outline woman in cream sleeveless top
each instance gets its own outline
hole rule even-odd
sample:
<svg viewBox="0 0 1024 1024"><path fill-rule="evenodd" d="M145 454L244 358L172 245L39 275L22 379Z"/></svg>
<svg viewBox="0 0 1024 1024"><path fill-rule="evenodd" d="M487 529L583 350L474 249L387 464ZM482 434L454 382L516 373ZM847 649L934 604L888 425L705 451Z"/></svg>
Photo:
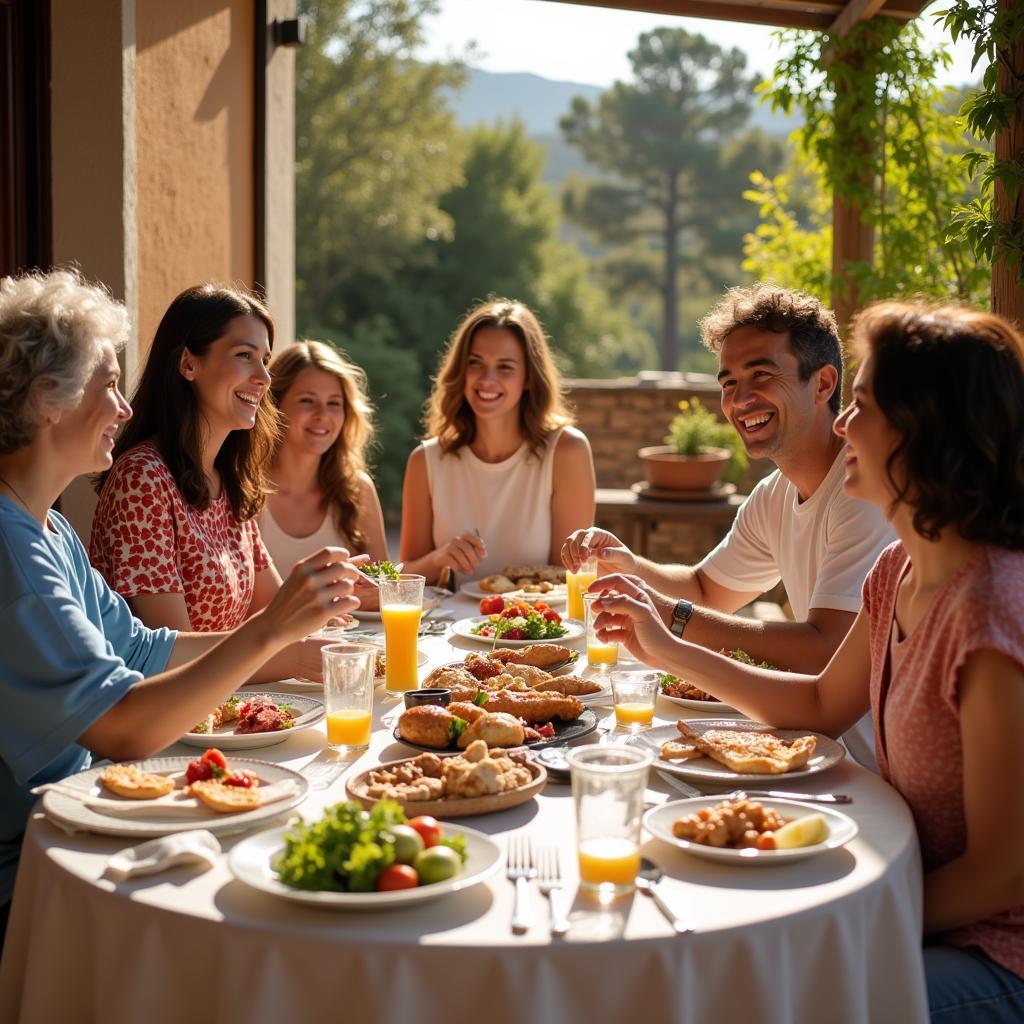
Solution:
<svg viewBox="0 0 1024 1024"><path fill-rule="evenodd" d="M560 382L542 328L532 313L519 303L498 299L472 310L453 333L428 406L427 440L410 454L404 482L401 557L407 572L421 573L434 582L445 567L472 579L494 574L511 564L546 564L556 561L563 541L571 531L592 525L594 509L594 468L587 438L573 427L562 399Z"/></svg>

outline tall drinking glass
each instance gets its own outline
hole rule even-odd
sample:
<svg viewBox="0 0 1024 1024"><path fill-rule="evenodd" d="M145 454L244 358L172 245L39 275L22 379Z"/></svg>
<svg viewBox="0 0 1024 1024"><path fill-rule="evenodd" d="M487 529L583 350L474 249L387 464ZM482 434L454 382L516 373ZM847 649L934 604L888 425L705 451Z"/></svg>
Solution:
<svg viewBox="0 0 1024 1024"><path fill-rule="evenodd" d="M386 689L392 693L401 693L418 688L417 637L422 609L425 578L420 575L402 574L396 579L379 579L381 615L385 633L385 663Z"/></svg>
<svg viewBox="0 0 1024 1024"><path fill-rule="evenodd" d="M597 668L603 673L607 673L610 667L618 663L619 647L618 643L605 643L598 638L594 625L598 613L594 609L594 602L600 598L598 594L583 594L583 600L585 611L587 655L588 666Z"/></svg>
<svg viewBox="0 0 1024 1024"><path fill-rule="evenodd" d="M567 753L576 815L578 860L581 889L596 894L604 901L633 890L640 863L640 834L648 769L653 762L653 753L630 746L610 745L591 745L572 749Z"/></svg>
<svg viewBox="0 0 1024 1024"><path fill-rule="evenodd" d="M583 597L590 585L597 580L597 558L593 556L582 563L576 572L567 571L566 575L567 595L567 617L583 622L585 615Z"/></svg>
<svg viewBox="0 0 1024 1024"><path fill-rule="evenodd" d="M375 679L375 660L380 648L373 644L352 642L325 645L321 650L323 665L324 689L328 746L344 755L361 752L369 746L371 727L372 698Z"/></svg>

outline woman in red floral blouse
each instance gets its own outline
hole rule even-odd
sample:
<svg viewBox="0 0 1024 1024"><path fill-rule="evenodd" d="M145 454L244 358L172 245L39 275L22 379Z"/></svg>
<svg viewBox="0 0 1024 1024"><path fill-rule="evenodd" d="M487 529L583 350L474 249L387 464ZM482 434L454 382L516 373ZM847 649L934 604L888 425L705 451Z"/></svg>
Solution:
<svg viewBox="0 0 1024 1024"><path fill-rule="evenodd" d="M116 443L113 468L104 476L89 547L92 563L146 624L201 632L231 630L267 604L282 583L261 540L256 519L265 502L264 466L271 460L277 435L277 415L267 393L271 379L267 370L275 329L268 310L257 297L239 288L207 284L187 289L174 299L158 327L142 377L131 401L136 412Z"/></svg>

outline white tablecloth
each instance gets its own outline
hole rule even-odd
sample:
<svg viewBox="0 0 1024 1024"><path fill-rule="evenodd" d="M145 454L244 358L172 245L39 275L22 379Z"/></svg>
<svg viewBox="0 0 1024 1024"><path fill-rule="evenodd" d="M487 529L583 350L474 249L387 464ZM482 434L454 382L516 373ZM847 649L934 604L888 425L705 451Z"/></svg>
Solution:
<svg viewBox="0 0 1024 1024"><path fill-rule="evenodd" d="M208 872L183 867L130 882L104 877L107 858L128 840L82 834L65 835L38 813L27 830L0 977L0 1021L180 1022L191 1019L266 1022L348 1019L399 1024L454 1021L623 1022L629 1019L734 1022L913 1022L927 1019L920 949L921 877L912 819L901 798L877 777L848 761L803 783L803 788L851 792L856 801L847 810L860 823L860 835L846 847L797 864L767 867L725 867L696 859L649 837L643 852L665 868L667 896L692 919L696 933L677 937L651 901L637 894L603 910L578 898L567 939L549 938L547 906L533 887L537 926L524 936L511 935L512 886L502 876L439 901L390 912L341 913L298 906L249 889L232 878L223 859ZM307 771L315 786L302 811L309 817L344 796L344 775L410 753L379 728L367 753L355 763L337 762L315 729L253 754ZM459 822L499 837L518 830L559 846L570 886L575 887L573 815L569 786L551 782L537 799L518 808ZM447 639L421 640L434 665L454 656ZM660 700L659 721L675 721L679 707ZM476 606L460 599L448 603L457 615L473 614ZM664 800L666 790L653 774L649 797ZM177 745L166 753L195 753Z"/></svg>

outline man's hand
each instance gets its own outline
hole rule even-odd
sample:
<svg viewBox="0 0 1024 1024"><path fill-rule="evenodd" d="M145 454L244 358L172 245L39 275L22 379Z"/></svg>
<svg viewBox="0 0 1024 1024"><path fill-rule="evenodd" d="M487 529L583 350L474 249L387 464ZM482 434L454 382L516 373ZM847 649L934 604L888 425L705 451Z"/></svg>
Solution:
<svg viewBox="0 0 1024 1024"><path fill-rule="evenodd" d="M667 627L675 602L652 590L637 577L620 574L613 574L600 579L589 588L589 592L600 595L595 605L598 615L595 624L599 638L605 643L621 643L635 657L649 665L656 665L664 661L664 652L674 639Z"/></svg>
<svg viewBox="0 0 1024 1024"><path fill-rule="evenodd" d="M561 551L561 557L564 565L573 572L577 572L580 566L592 556L596 558L598 575L602 576L611 573L635 573L638 567L635 555L612 533L594 527L581 530L577 530L566 539Z"/></svg>

